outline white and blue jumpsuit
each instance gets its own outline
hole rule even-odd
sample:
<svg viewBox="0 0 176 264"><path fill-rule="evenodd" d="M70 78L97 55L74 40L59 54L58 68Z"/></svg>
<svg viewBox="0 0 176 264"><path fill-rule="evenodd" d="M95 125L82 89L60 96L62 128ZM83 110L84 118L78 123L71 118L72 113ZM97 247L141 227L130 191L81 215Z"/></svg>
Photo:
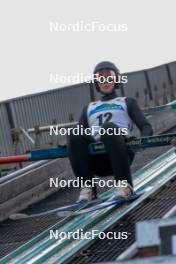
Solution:
<svg viewBox="0 0 176 264"><path fill-rule="evenodd" d="M134 158L134 152L128 147L127 147L125 142L126 138L130 138L135 123L141 133L141 136L151 136L153 132L152 128L139 107L135 99L127 97L117 97L115 90L110 94L102 96L102 99L98 101L89 103L83 110L79 120L79 124L86 128L94 126L103 128L106 130L110 128L112 129L125 128L127 132L127 136L119 135L109 135L105 133L101 137L97 131L91 136L85 135L70 135L69 142L69 157L73 171L77 177L81 177L85 180L91 180L95 175L104 176L113 175L116 181L126 180L132 187L133 185L131 175L130 166ZM92 142L98 141L96 140L103 142L106 150L106 154L90 156L88 150L88 145Z"/></svg>

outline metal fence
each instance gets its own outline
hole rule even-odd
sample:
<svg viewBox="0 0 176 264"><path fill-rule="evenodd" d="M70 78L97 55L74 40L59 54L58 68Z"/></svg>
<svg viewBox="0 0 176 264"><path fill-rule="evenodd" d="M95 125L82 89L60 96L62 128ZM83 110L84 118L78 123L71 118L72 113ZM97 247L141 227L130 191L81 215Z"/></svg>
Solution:
<svg viewBox="0 0 176 264"><path fill-rule="evenodd" d="M9 153L13 153L13 143L11 135L11 131L9 122L8 115L6 107L6 104L0 104L0 155L8 155Z"/></svg>
<svg viewBox="0 0 176 264"><path fill-rule="evenodd" d="M25 129L40 126L77 121L80 115L82 108L94 98L95 100L101 97L96 91L91 89L91 85L83 83L59 89L55 89L45 92L13 99L0 103L0 155L11 155L15 153L22 153L32 148L31 143L24 136L19 139L18 130L13 130L21 127ZM176 61L168 64L146 70L129 73L125 74L128 76L128 83L123 85L123 89L118 92L119 96L123 95L133 97L137 99L140 106L145 107L153 106L163 104L176 99ZM42 133L40 139L42 145L52 139L48 133Z"/></svg>

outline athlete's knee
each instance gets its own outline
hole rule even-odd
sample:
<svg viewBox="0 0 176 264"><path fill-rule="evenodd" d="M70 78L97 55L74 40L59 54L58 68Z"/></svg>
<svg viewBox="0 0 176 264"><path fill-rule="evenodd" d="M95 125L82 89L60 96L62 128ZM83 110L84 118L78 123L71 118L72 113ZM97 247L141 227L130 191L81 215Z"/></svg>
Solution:
<svg viewBox="0 0 176 264"><path fill-rule="evenodd" d="M118 128L114 123L110 122L107 122L103 123L102 127L103 131L103 134L101 134L101 140L105 140L105 139L109 138L109 137L114 135L114 131L117 127L118 130Z"/></svg>
<svg viewBox="0 0 176 264"><path fill-rule="evenodd" d="M104 128L106 130L110 128L117 128L119 127L112 122L104 122L102 126L102 128Z"/></svg>
<svg viewBox="0 0 176 264"><path fill-rule="evenodd" d="M109 129L105 131L107 132L101 135L101 141L105 143L108 142L114 143L114 145L125 145L125 140L124 136L123 136L119 134L114 133L114 131Z"/></svg>
<svg viewBox="0 0 176 264"><path fill-rule="evenodd" d="M117 137L117 136L121 135L119 133L119 127L113 123L111 122L105 122L102 126L103 130L104 128L104 132L105 133L101 134L101 140L109 139L112 140L118 140Z"/></svg>

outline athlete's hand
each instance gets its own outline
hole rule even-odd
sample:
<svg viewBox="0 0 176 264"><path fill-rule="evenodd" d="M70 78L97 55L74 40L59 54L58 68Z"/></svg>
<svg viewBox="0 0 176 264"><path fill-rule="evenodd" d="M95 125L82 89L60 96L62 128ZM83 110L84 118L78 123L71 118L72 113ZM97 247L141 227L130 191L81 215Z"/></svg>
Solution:
<svg viewBox="0 0 176 264"><path fill-rule="evenodd" d="M95 141L100 141L101 137L99 133L97 133L94 137Z"/></svg>

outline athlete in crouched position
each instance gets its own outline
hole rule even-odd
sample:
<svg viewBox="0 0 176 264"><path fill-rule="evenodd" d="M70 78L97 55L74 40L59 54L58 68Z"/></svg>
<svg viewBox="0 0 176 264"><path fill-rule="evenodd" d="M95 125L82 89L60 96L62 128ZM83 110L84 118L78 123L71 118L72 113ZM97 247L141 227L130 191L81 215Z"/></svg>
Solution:
<svg viewBox="0 0 176 264"><path fill-rule="evenodd" d="M135 155L131 148L126 146L126 139L130 138L133 128L133 122L137 126L141 133L141 136L151 136L153 132L151 126L143 114L135 99L128 97L117 97L115 89L120 87L119 81L120 72L114 64L110 62L105 61L100 63L95 67L94 74L96 76L95 83L96 90L102 94L101 100L94 102L92 102L85 106L80 117L78 124L86 128L96 127L103 128L106 132L109 128L113 129L126 128L127 136L114 134L110 135L107 133L100 135L100 133L96 133L92 136L84 134L85 135L77 135L71 134L69 140L69 157L73 171L77 177L85 182L87 180L91 180L95 175L104 176L113 175L116 182L121 182L125 180L127 183L125 187L116 185L117 195L128 197L133 194L133 186L130 168ZM88 149L89 144L98 141L104 142L106 154L96 155L90 156ZM79 200L92 200L94 197L94 188L84 186L80 193Z"/></svg>

